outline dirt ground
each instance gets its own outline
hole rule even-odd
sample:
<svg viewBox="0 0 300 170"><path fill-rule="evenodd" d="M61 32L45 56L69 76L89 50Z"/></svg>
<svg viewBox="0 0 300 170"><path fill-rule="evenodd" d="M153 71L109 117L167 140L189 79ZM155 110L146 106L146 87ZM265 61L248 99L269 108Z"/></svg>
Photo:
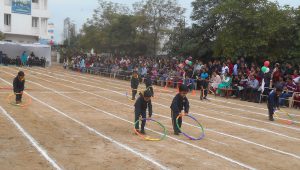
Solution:
<svg viewBox="0 0 300 170"><path fill-rule="evenodd" d="M294 117L294 124L289 125L277 119L274 123L268 121L266 105L244 102L234 99L227 99L220 97L209 96L210 101L200 101L198 91L196 96L188 95L191 106L191 115L201 122L205 129L205 139L198 141L192 141L182 135L178 136L173 135L169 106L177 90L155 87L155 97L152 101L154 114L153 118L165 125L168 132L166 139L162 141L144 141L133 133L133 102L127 99L126 92L131 87L129 82L94 75L84 74L63 70L61 66L53 66L49 68L21 68L26 74L26 91L32 100L31 104L25 108L14 106L8 103L7 98L12 91L7 89L11 87L12 81L20 68L1 66L0 71L0 106L4 109L0 109L0 169L290 169L300 169L300 111L293 109L284 109ZM183 130L189 134L200 135L200 130L192 120L184 118ZM152 122L148 122L147 134L153 137L158 137L163 130ZM289 119L283 114L279 114L281 119ZM24 134L28 134L30 138Z"/></svg>

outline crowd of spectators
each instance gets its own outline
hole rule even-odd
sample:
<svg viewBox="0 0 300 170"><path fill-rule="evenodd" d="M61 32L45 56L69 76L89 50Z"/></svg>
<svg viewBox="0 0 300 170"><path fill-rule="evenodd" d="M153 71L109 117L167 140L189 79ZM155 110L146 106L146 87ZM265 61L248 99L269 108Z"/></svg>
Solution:
<svg viewBox="0 0 300 170"><path fill-rule="evenodd" d="M17 56L14 58L9 57L9 56L1 51L0 52L0 64L2 64L6 66L11 65L15 65L19 67L24 66L29 66L27 67L36 66L45 67L46 65L46 59L43 57L39 58L41 57L36 56L32 51L30 55L29 55L25 52L24 52L19 56Z"/></svg>
<svg viewBox="0 0 300 170"><path fill-rule="evenodd" d="M192 64L185 64L186 57L147 57L141 56L135 57L123 56L125 57L106 56L102 56L87 54L77 54L69 60L64 60L64 67L83 72L87 72L97 74L107 74L115 78L130 79L132 72L137 71L141 79L146 76L151 76L153 83L160 86L166 86L175 88L184 83L188 85L191 90L198 90L204 85L200 82L206 81L208 92L223 96L228 95L234 98L238 98L244 101L255 102L257 103L265 100L267 95L275 88L282 88L283 92L280 98L280 105L283 107L288 106L291 102L294 107L300 108L300 95L299 71L300 65L289 63L280 64L271 62L270 71L266 73L261 72L261 66L255 62L250 63L241 57L235 61L228 59L223 61L217 59L206 62L199 60L194 60L190 57L187 59L194 61Z"/></svg>

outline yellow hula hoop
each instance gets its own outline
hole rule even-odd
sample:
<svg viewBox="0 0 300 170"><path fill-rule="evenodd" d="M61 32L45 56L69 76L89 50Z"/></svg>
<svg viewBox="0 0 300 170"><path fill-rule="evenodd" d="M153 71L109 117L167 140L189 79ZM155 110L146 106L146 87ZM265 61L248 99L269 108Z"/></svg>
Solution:
<svg viewBox="0 0 300 170"><path fill-rule="evenodd" d="M17 94L22 94L20 93L13 93L9 95L8 95L6 99L7 103L11 104L11 105L25 108L31 104L32 102L31 96L30 98L26 93L21 93L24 95L24 99L26 97L28 101L24 104L17 104L12 101L11 102L11 97L15 96Z"/></svg>
<svg viewBox="0 0 300 170"><path fill-rule="evenodd" d="M293 117L289 115L290 114L283 110L280 110L281 112L286 114L290 120L284 120L280 119L279 115L275 112L274 114L277 119L282 123L290 125L294 123L293 121Z"/></svg>

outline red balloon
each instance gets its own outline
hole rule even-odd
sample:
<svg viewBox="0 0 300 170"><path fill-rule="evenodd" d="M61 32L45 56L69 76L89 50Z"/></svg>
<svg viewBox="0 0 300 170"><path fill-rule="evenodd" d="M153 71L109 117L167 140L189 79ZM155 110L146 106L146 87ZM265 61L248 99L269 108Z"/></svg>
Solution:
<svg viewBox="0 0 300 170"><path fill-rule="evenodd" d="M264 64L265 67L269 67L270 63L269 61L265 61Z"/></svg>

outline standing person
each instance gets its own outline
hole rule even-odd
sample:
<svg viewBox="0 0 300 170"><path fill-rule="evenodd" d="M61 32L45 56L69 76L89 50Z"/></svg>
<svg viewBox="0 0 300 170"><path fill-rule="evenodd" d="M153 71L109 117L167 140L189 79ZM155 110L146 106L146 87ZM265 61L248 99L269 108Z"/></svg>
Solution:
<svg viewBox="0 0 300 170"><path fill-rule="evenodd" d="M27 58L28 57L25 51L24 51L22 55L21 56L22 66L26 66Z"/></svg>
<svg viewBox="0 0 300 170"><path fill-rule="evenodd" d="M137 93L139 82L139 80L138 75L136 71L134 71L132 77L131 78L131 82L132 96L132 100L135 100L135 97Z"/></svg>
<svg viewBox="0 0 300 170"><path fill-rule="evenodd" d="M139 120L140 116L142 117L141 130L140 132L143 134L145 134L145 132L144 128L146 124L146 111L148 107L148 111L149 117L150 119L152 116L152 109L151 96L151 92L148 90L145 91L140 93L140 95L136 102L134 106L135 108L135 122L136 122ZM134 124L136 125L135 126L136 131L139 131L139 123Z"/></svg>
<svg viewBox="0 0 300 170"><path fill-rule="evenodd" d="M186 96L188 92L189 91L187 86L185 85L181 85L179 88L179 92L173 99L171 106L170 105L171 110L171 114L172 122L174 133L175 135L179 135L179 133L181 133L180 129L177 127L176 120L178 116L181 112L183 109L186 115L187 114L189 113L189 102ZM179 118L178 121L179 126L181 129L182 122L182 118Z"/></svg>
<svg viewBox="0 0 300 170"><path fill-rule="evenodd" d="M1 50L0 52L0 64L2 64L3 56L3 52Z"/></svg>
<svg viewBox="0 0 300 170"><path fill-rule="evenodd" d="M274 120L273 116L276 109L276 107L279 111L279 97L282 92L282 89L280 88L276 88L276 90L271 91L271 92L268 97L268 101L267 106L268 107L269 119L270 121L274 121Z"/></svg>
<svg viewBox="0 0 300 170"><path fill-rule="evenodd" d="M207 68L202 68L202 72L200 76L200 100L207 99L208 89L208 85L209 77Z"/></svg>
<svg viewBox="0 0 300 170"><path fill-rule="evenodd" d="M149 89L152 95L150 96L154 97L154 91L152 85L151 72L149 72L146 76L144 81L146 86L146 88L148 91Z"/></svg>
<svg viewBox="0 0 300 170"><path fill-rule="evenodd" d="M25 80L25 75L23 71L18 72L18 75L14 78L13 83L13 90L16 96L16 104L20 104L22 101L22 95L24 90Z"/></svg>

